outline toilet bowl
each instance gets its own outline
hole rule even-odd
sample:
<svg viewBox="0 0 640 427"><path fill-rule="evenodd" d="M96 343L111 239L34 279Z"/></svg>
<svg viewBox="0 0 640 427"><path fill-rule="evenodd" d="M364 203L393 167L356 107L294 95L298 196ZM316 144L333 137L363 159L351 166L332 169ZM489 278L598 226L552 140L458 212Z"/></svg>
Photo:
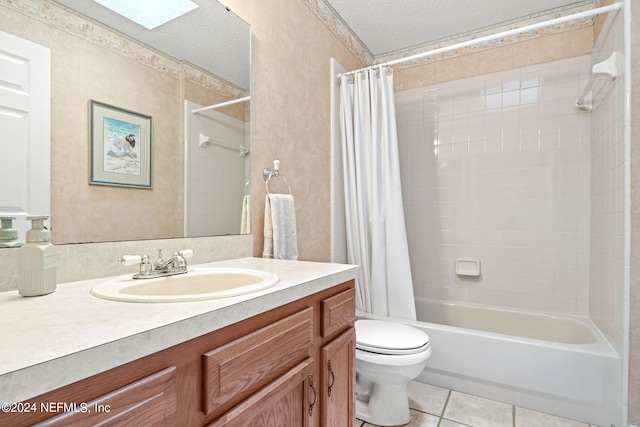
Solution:
<svg viewBox="0 0 640 427"><path fill-rule="evenodd" d="M371 424L382 426L396 426L410 423L410 418L407 385L422 372L427 360L432 355L428 335L418 329L407 325L378 320L358 319L356 323L356 417Z"/></svg>

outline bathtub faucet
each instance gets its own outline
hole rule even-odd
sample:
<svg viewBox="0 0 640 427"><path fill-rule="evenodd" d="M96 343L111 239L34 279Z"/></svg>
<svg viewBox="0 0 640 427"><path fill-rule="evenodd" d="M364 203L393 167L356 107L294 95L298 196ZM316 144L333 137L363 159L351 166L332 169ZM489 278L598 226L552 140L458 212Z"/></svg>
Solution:
<svg viewBox="0 0 640 427"><path fill-rule="evenodd" d="M158 255L156 261L152 264L148 255L136 256L126 255L119 259L117 262L125 266L139 263L139 272L133 275L133 279L144 279L161 277L187 273L187 264L186 259L192 257L194 252L190 249L174 252L171 258L165 261L162 255L162 250L158 250Z"/></svg>

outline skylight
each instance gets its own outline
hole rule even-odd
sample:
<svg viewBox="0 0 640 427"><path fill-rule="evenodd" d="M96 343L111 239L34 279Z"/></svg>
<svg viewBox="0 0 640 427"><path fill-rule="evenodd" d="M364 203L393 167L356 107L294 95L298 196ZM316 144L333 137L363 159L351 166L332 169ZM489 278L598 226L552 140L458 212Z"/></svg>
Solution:
<svg viewBox="0 0 640 427"><path fill-rule="evenodd" d="M190 0L94 0L98 3L125 17L130 20L150 30L174 19L195 9L199 6Z"/></svg>

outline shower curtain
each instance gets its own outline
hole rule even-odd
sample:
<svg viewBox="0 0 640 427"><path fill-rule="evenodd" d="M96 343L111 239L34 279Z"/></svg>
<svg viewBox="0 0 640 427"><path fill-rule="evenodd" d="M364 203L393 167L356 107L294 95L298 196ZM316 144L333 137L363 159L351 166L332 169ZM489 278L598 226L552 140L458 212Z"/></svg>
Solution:
<svg viewBox="0 0 640 427"><path fill-rule="evenodd" d="M356 282L356 305L358 309L369 313L415 320L416 316L402 199L393 92L393 69L388 66L379 66L349 75L342 75L340 83L340 123L342 142L348 262L361 265L362 275Z"/></svg>

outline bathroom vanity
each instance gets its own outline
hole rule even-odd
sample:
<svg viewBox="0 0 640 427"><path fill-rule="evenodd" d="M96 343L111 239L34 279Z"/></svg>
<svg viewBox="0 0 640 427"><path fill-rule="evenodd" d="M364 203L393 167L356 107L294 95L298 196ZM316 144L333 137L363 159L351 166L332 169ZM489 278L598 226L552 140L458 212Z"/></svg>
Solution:
<svg viewBox="0 0 640 427"><path fill-rule="evenodd" d="M32 328L32 339L50 340L50 349L40 349L46 354L39 363L27 353L38 352L38 343L9 345L6 361L0 359L1 402L7 402L0 413L0 424L16 426L40 423L53 426L106 424L110 425L225 426L270 425L277 426L346 426L354 424L355 296L353 279L357 273L357 266L248 258L210 264L206 266L257 268L273 272L281 278L277 286L255 294L217 300L182 303L129 303L101 300L87 294L98 280L61 285L50 301L19 298L6 293L0 294L0 303L15 315L29 304L34 309L51 307L33 320L55 318L55 304L64 305L65 293L74 304L84 300L86 307L76 306L76 313L65 313L74 320L61 319L60 327L66 327L92 312L99 331L110 331L102 340L91 338L88 346L81 343L91 332L91 319L84 319L86 326L76 325L76 339L55 337L55 331ZM10 364L26 366L8 372ZM29 337L13 336L14 340L28 341ZM5 340L11 332L1 332L0 339ZM29 334L28 327L18 334Z"/></svg>

